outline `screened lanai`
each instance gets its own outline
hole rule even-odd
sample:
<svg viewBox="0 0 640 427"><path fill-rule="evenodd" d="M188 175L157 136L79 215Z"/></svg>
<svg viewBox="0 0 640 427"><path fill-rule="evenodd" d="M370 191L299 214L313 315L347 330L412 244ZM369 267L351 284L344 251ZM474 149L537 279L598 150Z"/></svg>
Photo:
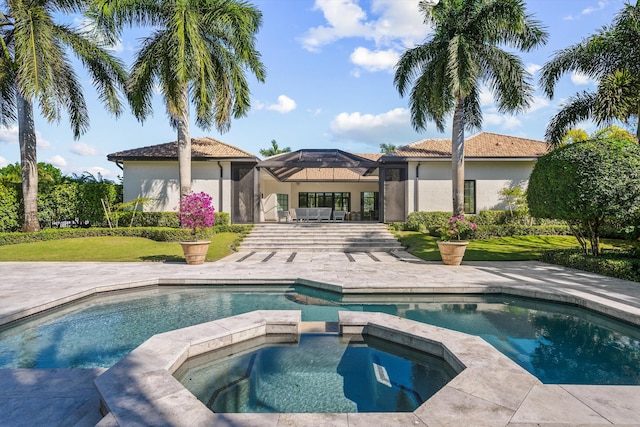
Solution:
<svg viewBox="0 0 640 427"><path fill-rule="evenodd" d="M328 207L335 211L347 211L347 220L356 221L382 221L384 213L382 213L384 186L380 179L380 171L385 167L380 163L383 153L365 154L355 154L336 149L303 149L296 151L277 155L258 162L256 166L259 171L259 192L261 200L261 221L269 221L278 220L277 211L291 211L298 208Z"/></svg>

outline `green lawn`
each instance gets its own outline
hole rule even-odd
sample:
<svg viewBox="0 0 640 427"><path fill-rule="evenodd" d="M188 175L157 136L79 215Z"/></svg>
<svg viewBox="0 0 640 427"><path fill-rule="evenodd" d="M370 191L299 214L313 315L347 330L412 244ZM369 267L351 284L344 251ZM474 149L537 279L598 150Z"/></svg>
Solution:
<svg viewBox="0 0 640 427"><path fill-rule="evenodd" d="M577 241L573 236L520 236L516 237L507 237L470 241L463 260L470 261L511 261L536 260L542 251L552 249L562 249L579 248ZM403 245L407 247L410 253L425 260L432 261L440 261L440 256L437 246L437 238L418 232L401 232L397 234ZM624 242L605 240L602 247L624 246Z"/></svg>
<svg viewBox="0 0 640 427"><path fill-rule="evenodd" d="M112 262L165 261L183 262L184 258L180 244L176 242L158 242L144 238L132 237L85 237L0 246L0 261L89 261ZM212 238L206 261L215 261L232 253L231 245L238 240L239 235L235 233L219 233Z"/></svg>

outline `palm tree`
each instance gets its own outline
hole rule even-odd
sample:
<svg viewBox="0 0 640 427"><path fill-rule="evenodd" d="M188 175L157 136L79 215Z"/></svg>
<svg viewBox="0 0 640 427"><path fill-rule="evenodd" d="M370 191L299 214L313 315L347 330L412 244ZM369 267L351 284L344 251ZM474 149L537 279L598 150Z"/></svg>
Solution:
<svg viewBox="0 0 640 427"><path fill-rule="evenodd" d="M638 120L640 112L640 3L636 1L636 5L626 4L615 18L611 26L602 28L597 33L577 44L556 52L554 56L541 70L541 85L548 97L552 99L555 85L562 75L570 71L579 72L599 82L596 92L583 91L571 97L561 106L561 110L553 117L547 127L546 138L554 145L560 144L567 131L583 120L593 119L599 126L617 120L629 123L633 119ZM636 138L640 141L640 122L635 130Z"/></svg>
<svg viewBox="0 0 640 427"><path fill-rule="evenodd" d="M255 45L255 36L261 24L262 13L251 5L239 0L152 0L148 1L132 0L94 0L94 15L100 24L118 34L124 25L150 25L154 31L142 41L142 46L132 67L129 85L132 108L136 116L142 121L153 111L151 105L156 81L162 93L171 125L177 130L180 190L181 201L191 190L191 148L189 107L192 102L195 106L196 124L208 130L213 124L220 132L228 131L232 119L244 116L250 108L250 93L245 71L251 71L260 82L264 82L266 73Z"/></svg>
<svg viewBox="0 0 640 427"><path fill-rule="evenodd" d="M426 129L427 122L432 121L440 132L444 132L445 119L452 114L452 165L453 209L454 215L464 214L464 130L481 129L482 115L480 105L481 82L485 84L492 92L499 111L503 113L521 112L529 106L533 90L529 82L530 74L525 70L520 58L499 46L507 46L526 52L547 42L547 34L539 23L526 13L523 0L443 0L433 7L431 2L423 0L418 5L425 18L425 23L434 25L434 32L424 43L406 51L397 63L394 83L401 96L406 95L411 87L409 98L412 125L418 131Z"/></svg>
<svg viewBox="0 0 640 427"><path fill-rule="evenodd" d="M291 152L291 148L289 147L279 148L278 144L276 140L272 140L271 143L271 147L270 147L266 149L260 149L259 152L262 156L266 157L270 157L279 154Z"/></svg>
<svg viewBox="0 0 640 427"><path fill-rule="evenodd" d="M23 231L39 231L37 203L38 171L35 128L32 103L37 102L44 118L50 122L59 122L62 110L66 110L75 139L89 129L89 118L80 83L72 68L67 52L73 52L82 62L90 74L102 100L111 112L117 116L123 110L117 89L124 88L127 77L121 62L108 53L102 40L107 40L93 29L80 30L54 21L54 13L83 13L86 3L80 0L45 0L24 2L19 0L8 0L4 4L6 9L0 13L0 125L8 126L17 122L19 130L19 140L21 159L21 173L24 207Z"/></svg>
<svg viewBox="0 0 640 427"><path fill-rule="evenodd" d="M397 147L393 144L380 143L379 145L381 152L381 153L390 154L394 152L395 151Z"/></svg>

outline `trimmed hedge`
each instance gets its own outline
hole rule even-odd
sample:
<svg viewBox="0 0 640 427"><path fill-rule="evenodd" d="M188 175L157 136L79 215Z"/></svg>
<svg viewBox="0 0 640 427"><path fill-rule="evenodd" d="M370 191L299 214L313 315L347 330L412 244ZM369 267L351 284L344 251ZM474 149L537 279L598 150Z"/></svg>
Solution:
<svg viewBox="0 0 640 427"><path fill-rule="evenodd" d="M112 229L106 228L80 228L48 229L33 233L0 233L0 246L13 244L62 239L86 237L112 236L133 237L140 237L162 242L187 241L192 239L191 230L187 229L163 227L128 227L126 228L116 228ZM209 238L219 232L232 232L240 234L244 236L251 230L252 225L222 225L212 227L197 234L197 238L202 239Z"/></svg>
<svg viewBox="0 0 640 427"><path fill-rule="evenodd" d="M477 229L471 233L470 238L477 240L486 240L491 238L500 237L522 236L531 235L539 236L550 235L571 235L571 231L567 225L537 225L529 226L518 224L505 224L503 225L478 225Z"/></svg>
<svg viewBox="0 0 640 427"><path fill-rule="evenodd" d="M604 275L632 281L640 282L640 258L632 251L610 250L603 250L600 256L596 257L584 254L581 250L554 250L552 251L544 251L541 256L541 261Z"/></svg>
<svg viewBox="0 0 640 427"><path fill-rule="evenodd" d="M466 215L467 218L478 225L477 229L470 235L470 239L487 239L497 237L532 235L571 235L569 228L563 221L533 219L525 215L511 214L506 211L496 210L498 211L482 211L477 215ZM407 221L401 229L401 223L395 223L390 226L395 230L420 231L436 237L440 235L438 229L452 216L451 212L413 212L408 215Z"/></svg>
<svg viewBox="0 0 640 427"><path fill-rule="evenodd" d="M176 212L151 212L127 211L119 214L118 225L120 227L129 227L130 225L134 227L166 227L179 228L180 226ZM230 214L227 212L216 212L214 226L231 226Z"/></svg>

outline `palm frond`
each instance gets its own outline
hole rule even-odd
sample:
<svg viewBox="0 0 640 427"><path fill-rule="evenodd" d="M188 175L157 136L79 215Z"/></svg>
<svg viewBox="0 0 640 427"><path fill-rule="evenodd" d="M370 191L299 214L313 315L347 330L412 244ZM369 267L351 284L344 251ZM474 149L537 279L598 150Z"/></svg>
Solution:
<svg viewBox="0 0 640 427"><path fill-rule="evenodd" d="M532 97L534 89L533 85L529 82L530 76L526 71L521 59L517 56L494 46L482 46L478 53L478 60L481 64L483 69L483 77L487 85L493 94L500 113L520 113L524 111L529 107Z"/></svg>
<svg viewBox="0 0 640 427"><path fill-rule="evenodd" d="M633 76L629 70L620 70L612 74L604 77L600 82L597 93L597 98L594 113L597 118L601 120L615 119L625 121L632 117L637 117L640 112L640 78L637 76Z"/></svg>
<svg viewBox="0 0 640 427"><path fill-rule="evenodd" d="M584 91L569 98L566 102L561 105L561 109L550 121L546 130L545 139L555 146L561 144L564 137L568 130L572 128L581 121L588 120L593 114L595 108L597 96L595 93Z"/></svg>
<svg viewBox="0 0 640 427"><path fill-rule="evenodd" d="M57 38L70 47L72 52L81 60L86 69L92 77L94 86L98 92L100 100L104 103L111 112L117 116L122 112L123 108L120 93L125 90L127 79L127 75L122 62L97 43L95 38L89 40L88 36L95 36L95 34L83 33L78 32L66 26L54 26L54 32Z"/></svg>

